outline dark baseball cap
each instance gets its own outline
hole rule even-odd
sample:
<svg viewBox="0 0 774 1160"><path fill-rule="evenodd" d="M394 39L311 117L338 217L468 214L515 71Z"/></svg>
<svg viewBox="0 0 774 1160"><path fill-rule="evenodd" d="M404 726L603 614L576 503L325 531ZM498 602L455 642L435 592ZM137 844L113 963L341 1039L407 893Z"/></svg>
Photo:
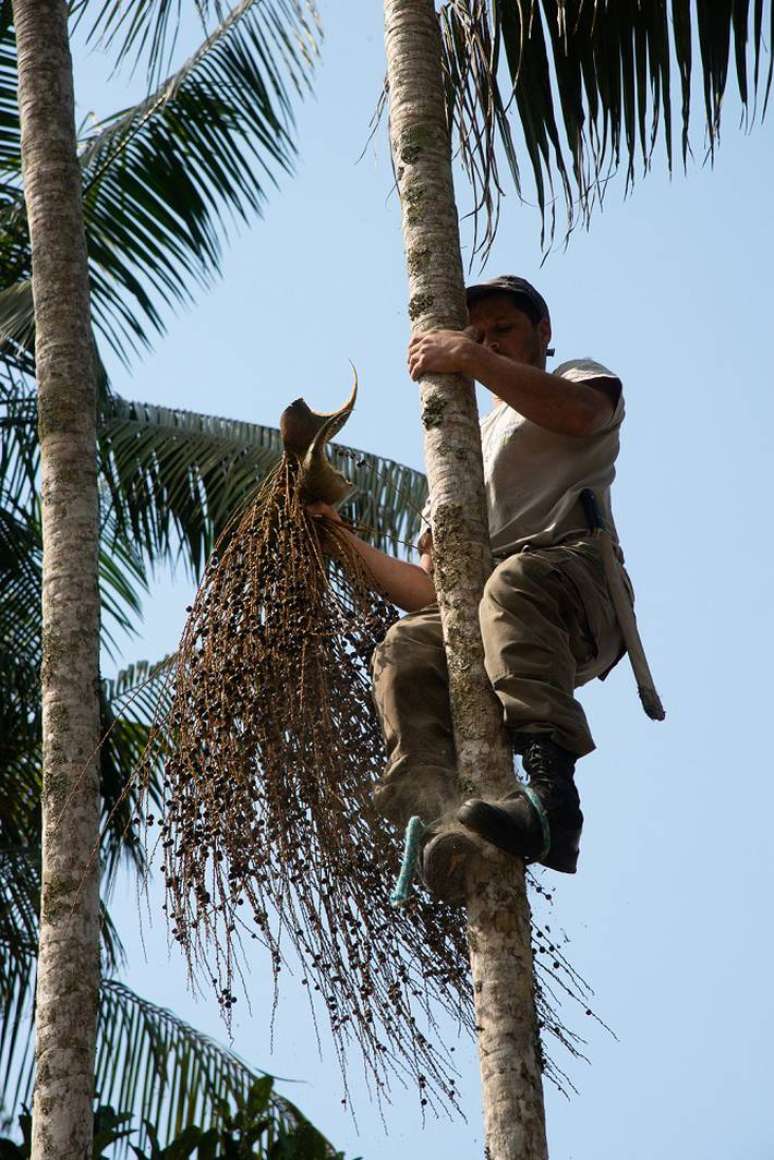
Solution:
<svg viewBox="0 0 774 1160"><path fill-rule="evenodd" d="M547 304L541 294L526 279L512 275L502 275L483 283L473 285L466 288L466 294L468 307L481 300L487 295L495 293L509 293L516 297L529 302L537 312L540 319L544 318L550 323L550 315Z"/></svg>

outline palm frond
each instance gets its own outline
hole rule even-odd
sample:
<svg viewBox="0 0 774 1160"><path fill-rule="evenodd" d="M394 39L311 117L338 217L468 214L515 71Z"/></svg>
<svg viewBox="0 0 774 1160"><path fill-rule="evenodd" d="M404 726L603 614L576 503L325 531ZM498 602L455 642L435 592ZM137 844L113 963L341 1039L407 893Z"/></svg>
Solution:
<svg viewBox="0 0 774 1160"><path fill-rule="evenodd" d="M32 495L27 510L20 505L10 506L7 497L2 497L6 507L0 514L0 612L4 633L1 652L7 653L10 663L16 667L23 665L32 672L40 663L40 597L42 578L42 545L38 496ZM102 611L102 645L111 656L115 646L115 632L135 633L141 608L140 591L147 588L145 568L141 555L103 520L103 537L99 557L99 575Z"/></svg>
<svg viewBox="0 0 774 1160"><path fill-rule="evenodd" d="M139 622L141 618L141 594L147 593L148 585L145 564L141 553L135 546L118 536L108 511L101 516L99 563L99 577L102 617L101 628L103 648L112 656L116 653L114 631L118 630L128 635L135 635L139 630Z"/></svg>
<svg viewBox="0 0 774 1160"><path fill-rule="evenodd" d="M116 525L133 538L152 561L173 560L179 544L184 546L185 559L199 573L216 537L238 503L279 459L279 433L273 429L182 411L113 399L104 412L99 434L100 473L108 492Z"/></svg>
<svg viewBox="0 0 774 1160"><path fill-rule="evenodd" d="M15 211L4 209L0 214L0 279L0 354L9 368L33 376L35 369L34 352L35 336L29 242L25 219L21 224L15 223L5 232L5 223ZM17 243L12 237L12 228L22 235Z"/></svg>
<svg viewBox="0 0 774 1160"><path fill-rule="evenodd" d="M0 650L0 841L7 843L33 842L39 838L39 817L41 721L39 683L41 652L40 596L41 582L41 550L38 520L0 508L0 622L4 628ZM130 773L138 765L153 717L143 722L141 709L147 707L148 695L139 689L139 704L112 703L114 682L107 682L103 691L102 728L105 741L100 750L103 814L108 821L103 842L106 875L110 881L121 853L129 852L140 869L143 864L139 848L127 827L131 805L131 795L117 807ZM134 630L136 625L129 612L139 608L127 569L138 564L124 552L124 572L103 548L101 552L101 584L104 608L112 611L116 622ZM141 667L132 671L140 681ZM152 680L154 674L149 670L146 677Z"/></svg>
<svg viewBox="0 0 774 1160"><path fill-rule="evenodd" d="M121 67L128 59L134 67L144 60L149 78L160 77L168 68L176 47L180 31L180 6L172 0L135 0L131 3L120 5L111 0L104 0L101 6L87 4L81 0L74 5L75 17L80 20L87 16L89 24L89 40L113 52L117 67ZM267 24L271 27L275 50L283 58L313 57L321 31L316 5L310 0L264 0ZM206 31L214 18L220 20L222 16L222 6L219 0L196 0L196 9L202 29Z"/></svg>
<svg viewBox="0 0 774 1160"><path fill-rule="evenodd" d="M3 648L18 666L24 661L29 669L39 664L41 559L42 555L39 496L39 453L37 433L37 404L32 383L6 362L0 366L0 577L0 621L4 626ZM115 643L114 632L133 633L140 613L140 595L148 586L142 555L131 542L120 538L111 520L111 512L107 507L102 515L101 546L99 564L102 605L102 645L111 653Z"/></svg>
<svg viewBox="0 0 774 1160"><path fill-rule="evenodd" d="M100 472L110 496L111 514L121 532L140 546L150 560L174 560L180 546L187 565L198 574L225 524L249 499L269 471L279 462L282 447L279 431L274 428L112 398L105 410L100 430ZM375 545L398 552L417 536L427 488L424 476L410 468L378 456L333 444L332 452L353 483L354 491L342 510Z"/></svg>
<svg viewBox="0 0 774 1160"><path fill-rule="evenodd" d="M0 841L4 846L37 842L40 835L39 811L41 722L39 684L41 656L41 579L42 553L38 498L34 479L35 458L25 461L25 432L18 437L11 420L0 438L0 623L3 629L0 647ZM130 771L138 764L154 714L143 720L142 711L149 708L149 692L139 687L142 681L154 683L158 670L138 665L103 687L103 732L107 739L101 750L103 812L110 820L102 847L109 879L123 850L140 857L126 825L130 799L114 812ZM103 612L103 644L110 640L110 626L135 632L140 610L138 586L144 586L145 572L141 555L112 531L108 521L103 521L103 541L100 552L100 583ZM137 682L137 701L131 703L131 681ZM110 551L104 541L111 540Z"/></svg>
<svg viewBox="0 0 774 1160"><path fill-rule="evenodd" d="M135 1120L151 1120L162 1139L171 1140L189 1123L220 1124L227 1111L246 1095L260 1076L234 1054L177 1017L173 1012L147 1001L115 978L105 977L100 987L95 1074L98 1099L132 1113ZM30 1099L34 1077L33 1016L40 882L39 848L0 846L0 1092L0 1126L7 1126L12 1110ZM293 1104L272 1092L265 1112L280 1136L282 1128L301 1128L307 1121ZM123 949L105 904L101 906L103 965L111 973L124 961ZM116 678L108 687L115 704L138 689L138 676L155 672L142 664Z"/></svg>
<svg viewBox="0 0 774 1160"><path fill-rule="evenodd" d="M3 506L0 510L0 612L3 628L3 649L18 660L27 657L34 665L39 658L40 615L39 606L41 578L40 573L41 546L36 496L30 513L0 488L0 496Z"/></svg>
<svg viewBox="0 0 774 1160"><path fill-rule="evenodd" d="M83 175L83 202L90 266L92 312L96 328L123 360L164 330L163 309L191 300L196 287L207 286L219 271L223 239L229 225L261 213L269 187L276 185L278 175L291 170L294 158L292 97L307 90L317 44L303 7L286 0L242 0L218 24L194 55L146 99L98 124L81 143L80 159ZM34 323L30 282L30 252L18 172L12 169L12 195L0 209L0 337L7 356L28 371L34 355ZM13 44L0 39L0 164L2 160L3 79L7 77L10 102L15 65ZM13 152L13 134L9 130L8 147ZM132 11L122 8L119 23ZM17 112L9 103L8 120Z"/></svg>
<svg viewBox="0 0 774 1160"><path fill-rule="evenodd" d="M0 360L0 486L2 490L3 504L24 505L28 496L37 489L39 456L37 433L37 409L34 386L12 366Z"/></svg>
<svg viewBox="0 0 774 1160"><path fill-rule="evenodd" d="M0 849L0 1001L3 1017L0 1027L0 1062L6 1058L9 1040L14 1034L14 1008L30 968L34 969L34 960L37 950L38 915L40 886L39 857L30 857L28 848L11 846L3 844Z"/></svg>
<svg viewBox="0 0 774 1160"><path fill-rule="evenodd" d="M21 137L18 103L18 78L15 35L11 0L0 0L0 356L4 363L2 379L7 381L13 369L27 373L34 372L34 314L32 304L30 243L23 195L21 191Z"/></svg>
<svg viewBox="0 0 774 1160"><path fill-rule="evenodd" d="M168 306L190 298L195 284L206 284L219 269L224 210L238 220L261 211L268 186L276 184L276 174L291 169L294 153L290 87L300 92L308 85L309 54L281 51L294 35L307 35L303 11L293 5L241 0L185 65L145 101L99 125L83 146L84 208L92 269L92 296L95 322L120 354L125 354L124 336L135 345L148 343L145 322L158 332L164 329L157 302Z"/></svg>
<svg viewBox="0 0 774 1160"><path fill-rule="evenodd" d="M189 1124L219 1124L225 1107L233 1106L235 1099L244 1097L259 1076L236 1055L186 1023L169 1010L148 1002L118 980L104 979L101 987L96 1066L96 1088L100 1101L132 1112L134 1118L152 1121L161 1136L171 1139ZM291 1103L273 1094L266 1113L273 1121L289 1124L299 1123L304 1119Z"/></svg>
<svg viewBox="0 0 774 1160"><path fill-rule="evenodd" d="M475 210L484 227L477 237L477 248L485 254L493 241L503 190L503 165L520 197L524 192L519 156L529 165L546 241L553 237L557 204L565 206L568 233L577 220L587 221L594 205L602 201L609 177L622 168L627 191L639 173L649 172L657 143L663 143L670 172L673 164L673 122L680 123L683 164L690 153L690 129L699 121L706 153L711 158L719 140L722 105L728 97L729 76L733 72L746 126L764 114L772 83L773 1L665 0L448 0L440 7L449 111L461 157L474 190ZM701 118L693 116L692 87L697 66L704 100Z"/></svg>
<svg viewBox="0 0 774 1160"><path fill-rule="evenodd" d="M39 857L36 850L31 858L29 848L8 846L4 840L0 850L0 1091L4 1092L0 1113L8 1113L18 1104L29 1070L29 1029L35 974L40 883ZM13 1098L5 1102L13 1090Z"/></svg>
<svg viewBox="0 0 774 1160"><path fill-rule="evenodd" d="M16 61L14 37L11 31L12 19L12 11L11 0L3 0L0 4L0 205L6 194L6 181L9 174L14 175L19 172L21 164L20 149L20 128L18 115Z"/></svg>
<svg viewBox="0 0 774 1160"><path fill-rule="evenodd" d="M0 644L0 842L5 847L15 847L36 841L39 831L40 755L40 708L39 685L40 644L40 536L38 503L35 489L37 474L37 444L29 424L29 400L23 392L15 394L11 382L0 379L0 623L3 629Z"/></svg>
<svg viewBox="0 0 774 1160"><path fill-rule="evenodd" d="M171 655L153 665L146 661L137 662L120 671L115 678L103 680L101 691L101 713L102 743L100 750L100 782L104 823L102 841L102 890L109 897L117 869L124 858L128 858L138 872L143 873L147 867L144 847L132 828L138 800L132 779L145 756L152 727L168 711L170 678L175 659ZM144 764L144 789L155 806L160 807L162 793L159 761Z"/></svg>
<svg viewBox="0 0 774 1160"><path fill-rule="evenodd" d="M129 723L150 724L156 720L160 710L164 711L169 697L168 690L169 676L175 661L175 655L170 655L155 663L144 660L133 663L121 670L115 677L103 680L103 695L110 714L115 719L119 718Z"/></svg>
<svg viewBox="0 0 774 1160"><path fill-rule="evenodd" d="M95 1087L99 1103L112 1105L132 1114L132 1121L153 1123L161 1139L169 1141L190 1123L219 1125L225 1112L248 1093L260 1076L237 1056L169 1011L143 998L119 980L108 977L101 981L98 1015ZM0 1071L6 1103L0 1109L6 1116L21 1103L30 1101L34 1076L32 1012L36 944L34 940L13 958L5 954L5 930L0 909L0 951L3 976L0 980ZM297 1127L306 1122L301 1112L290 1102L272 1092L266 1115L277 1127ZM18 867L9 867L8 854L0 854L0 904L5 901L9 881L19 894ZM18 944L22 934L12 931L12 936ZM31 933L36 939L37 915Z"/></svg>
<svg viewBox="0 0 774 1160"><path fill-rule="evenodd" d="M33 688L14 689L14 676L26 682L27 674L23 668L14 673L4 653L0 659L0 785L0 842L14 846L35 841L39 834L40 762L40 713L27 710L33 695Z"/></svg>
<svg viewBox="0 0 774 1160"><path fill-rule="evenodd" d="M14 846L8 843L4 820L0 817L0 1091L7 1094L14 1093L6 1109L0 1100L0 1117L30 1096L33 1069L32 1022L38 941L38 919L40 900L40 845ZM113 972L126 963L123 946L107 907L100 903L100 920L103 964L108 971Z"/></svg>
<svg viewBox="0 0 774 1160"><path fill-rule="evenodd" d="M174 658L167 658L153 666L143 661L122 671L115 679L102 681L101 710L100 782L102 823L101 855L103 892L108 897L121 859L128 859L140 873L146 870L144 846L137 839L132 826L137 800L132 779L143 760L152 728L167 708L169 675ZM3 653L0 671L0 730L0 843L2 848L28 843L30 848L40 840L40 818L39 814L41 721L35 695L38 671L22 664L9 665ZM160 800L160 770L157 763L144 763L144 790L156 805ZM30 686L19 689L22 680Z"/></svg>

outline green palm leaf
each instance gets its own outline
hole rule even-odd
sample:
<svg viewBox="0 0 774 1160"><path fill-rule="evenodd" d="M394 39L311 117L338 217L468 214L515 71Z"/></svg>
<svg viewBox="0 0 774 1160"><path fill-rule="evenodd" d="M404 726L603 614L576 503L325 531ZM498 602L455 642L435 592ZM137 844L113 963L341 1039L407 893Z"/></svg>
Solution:
<svg viewBox="0 0 774 1160"><path fill-rule="evenodd" d="M145 321L158 331L164 329L156 302L168 305L191 297L191 285L206 284L219 269L223 210L245 221L249 213L260 213L268 186L276 183L276 173L289 170L293 160L291 87L300 92L308 83L308 68L314 46L301 10L292 6L241 0L193 56L147 100L99 125L83 146L84 206L92 268L93 305L96 323L120 353L124 351L123 336L147 344ZM276 27L281 12L286 44L307 45L307 50L280 55Z"/></svg>
<svg viewBox="0 0 774 1160"><path fill-rule="evenodd" d="M3 643L0 651L14 667L36 670L40 660L40 603L42 568L42 546L38 499L36 495L30 496L27 510L9 500L0 487L0 587L0 622L3 626ZM109 513L102 526L103 539L99 559L99 576L103 618L102 629L102 645L111 656L114 652L116 631L135 633L141 608L140 591L147 588L145 568L141 555L134 546L117 534Z"/></svg>
<svg viewBox="0 0 774 1160"><path fill-rule="evenodd" d="M287 1130L301 1130L309 1123L294 1104L271 1090L274 1077L254 1071L239 1057L168 1010L144 999L116 978L102 979L99 1001L95 1071L95 1087L98 1101L130 1113L132 1122L150 1121L162 1141L174 1139L187 1125L220 1125L227 1111L246 1098L257 1082L270 1092L264 1115L273 1128L273 1135L280 1136ZM34 1076L31 1043L31 989L35 965L34 952L28 955L28 974L24 994L17 985L17 1002L6 1004L10 979L0 985L0 1058L7 1102L0 1107L7 1125L13 1108L30 1100ZM4 885L3 860L0 856L0 891ZM316 1142L322 1138L312 1129Z"/></svg>
<svg viewBox="0 0 774 1160"><path fill-rule="evenodd" d="M279 460L281 447L279 431L274 428L112 398L105 408L100 429L100 473L110 497L111 517L118 528L154 561L175 559L180 545L186 562L196 574L200 571L216 539L235 512L249 499L260 482ZM342 509L374 544L387 550L400 551L418 536L421 510L427 495L426 477L408 467L372 454L333 444L332 453L354 485L353 494Z"/></svg>
<svg viewBox="0 0 774 1160"><path fill-rule="evenodd" d="M23 728L4 729L0 785L0 1073L5 1093L14 1093L5 1113L29 1097L33 1078L32 1031L31 1017L37 947L40 876L40 722L39 715L14 704ZM143 848L134 838L130 824L136 801L130 778L144 755L151 727L159 708L164 708L170 658L151 666L146 661L130 666L102 685L102 723L105 739L100 751L100 774L104 828L101 846L103 891L107 896L121 858L128 856L141 873L147 868ZM204 1055L194 1033L179 1029L172 1045L169 1034L175 1017L165 1015L162 1028L155 1034L150 1005L144 1004L139 1045L144 1053L138 1060L154 1072L139 1070L127 1061L120 1091L130 1094L142 1114L149 1114L149 1100L165 1092L169 1067L178 1107L187 1099L206 1104L206 1098L224 1098L232 1094L226 1081L235 1070L231 1063L224 1070L202 1065L218 1055L215 1048ZM106 1067L111 1055L110 1020L114 1017L116 988L126 1006L132 993L118 984L107 984L103 989L101 1020L102 1054ZM113 973L124 959L120 939L103 902L101 928L104 966ZM148 789L152 800L159 801L158 769L152 768ZM9 719L8 698L3 698L3 726ZM186 1036L195 1038L193 1055L186 1045ZM189 1073L192 1058L198 1069L193 1080ZM14 678L25 671L17 663ZM178 1053L174 1059L167 1058L172 1049Z"/></svg>
<svg viewBox="0 0 774 1160"><path fill-rule="evenodd" d="M19 375L14 367L0 361L0 489L2 493L2 509L8 505L25 509L29 497L37 489L39 456L36 425L37 421L37 409L33 389L23 375Z"/></svg>
<svg viewBox="0 0 774 1160"><path fill-rule="evenodd" d="M175 659L172 655L153 665L143 660L122 670L115 678L103 680L101 692L101 716L103 740L100 750L100 783L104 823L102 839L102 882L104 894L109 895L121 859L128 859L139 873L145 873L147 866L144 847L134 833L132 822L138 803L137 772L145 758L153 725L167 713L170 695L170 678ZM162 795L160 761L154 760L143 770L148 780L143 789L153 804L160 808Z"/></svg>
<svg viewBox="0 0 774 1160"><path fill-rule="evenodd" d="M111 50L119 66L129 58L134 64L145 58L149 77L161 76L168 68L176 46L180 29L180 6L172 0L135 0L131 3L119 5L112 0L106 0L99 6L80 0L73 6L77 19L87 18L89 23L89 40ZM320 29L316 5L309 0L264 0L265 22L271 34L272 47L279 58L294 58L300 55L314 56ZM216 0L196 0L196 8L203 30L207 29L213 17L219 21L222 16L222 5Z"/></svg>
<svg viewBox="0 0 774 1160"><path fill-rule="evenodd" d="M0 1090L7 1096L14 1094L5 1107L0 1098L0 1120L23 1100L28 1099L31 1091L33 1060L31 1036L38 935L38 918L40 902L40 845L13 846L8 844L0 817ZM115 972L125 961L123 948L107 908L101 902L100 910L103 963L108 972Z"/></svg>
<svg viewBox="0 0 774 1160"><path fill-rule="evenodd" d="M235 1055L193 1028L170 1011L144 1000L119 981L105 979L101 989L96 1067L96 1088L101 1102L132 1111L136 1119L149 1119L166 1138L173 1138L186 1124L207 1122L218 1117L219 1102L245 1093L257 1075ZM279 1103L273 1111L279 1115L281 1107Z"/></svg>
<svg viewBox="0 0 774 1160"><path fill-rule="evenodd" d="M242 0L211 33L195 54L148 98L98 124L81 143L84 209L90 264L94 324L122 359L151 341L149 331L163 332L162 309L192 299L194 287L208 285L219 270L226 214L236 223L259 213L279 173L290 171L294 159L292 97L308 88L309 74L316 50L313 28L301 7L283 0ZM16 142L18 120L11 83L16 68L12 33L0 29L0 167L4 140L11 192L0 212L0 334L7 356L28 371L34 354L29 245L20 190Z"/></svg>
<svg viewBox="0 0 774 1160"><path fill-rule="evenodd" d="M657 143L663 143L670 172L673 158L673 101L678 98L683 163L690 152L693 72L698 69L704 104L699 124L711 158L720 136L721 112L732 73L747 123L765 111L772 83L773 0L737 0L521 0L446 0L439 12L443 36L449 114L485 226L477 241L485 252L494 238L502 191L500 168L504 164L520 197L523 191L519 155L529 164L543 223L550 240L555 223L557 201L564 203L569 231L579 217L586 222L594 205L603 199L606 179L622 167L628 189L639 171L649 171Z"/></svg>
<svg viewBox="0 0 774 1160"><path fill-rule="evenodd" d="M15 46L13 36L8 32L12 21L11 0L3 0L0 4L0 205L4 201L6 196L15 194L15 189L6 187L6 175L19 173L20 168L20 131L17 104L17 80Z"/></svg>
<svg viewBox="0 0 774 1160"><path fill-rule="evenodd" d="M174 560L179 543L184 547L186 562L199 573L214 541L240 501L279 459L279 433L274 429L145 404L131 403L113 398L104 410L99 435L99 465L117 527L139 544L153 561Z"/></svg>
<svg viewBox="0 0 774 1160"><path fill-rule="evenodd" d="M41 720L39 678L41 655L41 585L42 551L38 493L38 465L34 398L6 383L0 394L0 623L3 627L0 652L0 844L5 848L40 842L39 810ZM102 849L110 879L120 853L128 851L140 869L143 863L126 827L130 798L118 805L129 773L137 766L154 715L149 711L151 691L161 681L163 664L152 668L144 664L126 671L103 686L102 709L106 743L101 749L103 813L110 820ZM109 647L116 630L135 631L140 612L139 592L145 588L145 565L136 547L118 535L108 510L102 519L102 545L100 553L100 583L103 613L103 646Z"/></svg>
<svg viewBox="0 0 774 1160"><path fill-rule="evenodd" d="M174 1013L144 999L120 981L109 977L102 979L99 1001L95 1082L98 1101L131 1113L133 1122L151 1121L162 1139L171 1140L188 1124L220 1124L224 1111L245 1095L261 1076L230 1051L179 1018ZM32 1043L32 991L34 986L37 927L37 913L29 913L29 932L24 924L29 900L24 895L26 858L13 859L4 851L0 856L0 1071L5 1102L0 1102L0 1126L8 1126L13 1109L30 1100L34 1078ZM277 1127L297 1128L307 1122L292 1102L272 1093L265 1114ZM6 917L5 904L19 900L17 912ZM30 891L39 889L36 877L29 884Z"/></svg>
<svg viewBox="0 0 774 1160"><path fill-rule="evenodd" d="M17 1106L29 1069L29 1021L35 973L40 882L38 861L30 859L27 850L20 847L0 846L0 1089L4 1094L0 1104L0 1116L7 1115Z"/></svg>
<svg viewBox="0 0 774 1160"><path fill-rule="evenodd" d="M37 436L37 405L34 391L27 379L6 363L0 365L0 621L3 627L0 670L7 661L19 675L24 668L36 683L40 654L40 614L42 551L39 498L39 456ZM148 589L143 556L131 542L119 536L109 508L106 504L102 514L101 545L99 566L102 607L102 645L110 653L114 652L117 632L134 633L140 612L140 593Z"/></svg>
<svg viewBox="0 0 774 1160"><path fill-rule="evenodd" d="M13 1110L30 1096L33 1076L32 1021L36 967L40 894L40 846L12 846L7 843L4 818L0 817L0 1093L0 1127L8 1128ZM107 912L102 908L103 944L106 962L114 969L122 954L120 942Z"/></svg>
<svg viewBox="0 0 774 1160"><path fill-rule="evenodd" d="M102 681L101 700L102 743L99 751L102 824L101 854L104 892L109 895L121 859L128 859L139 873L146 872L145 850L136 838L131 824L138 797L132 781L145 756L152 727L167 706L170 671L174 658L168 658L152 666L143 661L122 671L115 679ZM4 656L0 676L0 691L3 695L0 711L0 848L36 848L40 840L40 820L39 816L41 720L35 696L37 666L30 669L18 662L14 667ZM160 804L160 767L156 759L143 769L148 780L145 790L156 805ZM25 682L21 690L15 692L20 682Z"/></svg>

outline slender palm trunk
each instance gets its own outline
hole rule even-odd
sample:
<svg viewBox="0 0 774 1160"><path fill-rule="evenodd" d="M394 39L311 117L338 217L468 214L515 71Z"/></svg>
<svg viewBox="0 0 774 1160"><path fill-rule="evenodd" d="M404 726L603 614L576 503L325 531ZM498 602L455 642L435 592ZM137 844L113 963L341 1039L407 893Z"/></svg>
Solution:
<svg viewBox="0 0 774 1160"><path fill-rule="evenodd" d="M72 72L65 0L13 0L18 57L24 191L31 236L42 479L43 541L43 624L42 700L43 718L43 860L36 1016L36 1076L32 1153L36 1160L86 1160L92 1153L93 1065L99 971L98 866L92 856L98 834L99 792L95 755L99 734L98 681L99 674L98 507L96 472L96 381L91 339L87 266L74 121Z"/></svg>
<svg viewBox="0 0 774 1160"><path fill-rule="evenodd" d="M512 760L496 700L485 675L477 608L491 561L484 494L481 446L473 385L453 376L430 376L420 384L426 463L434 504L433 527L435 573L450 675L450 691L461 793L495 794L513 781ZM409 313L416 331L467 325L457 212L454 201L449 134L446 124L442 86L440 37L433 0L385 0L391 143L401 201L403 230L410 286ZM510 860L497 854L476 868L468 899L469 939L479 1041L488 1160L544 1160L547 1154L535 1006L529 911L522 870Z"/></svg>

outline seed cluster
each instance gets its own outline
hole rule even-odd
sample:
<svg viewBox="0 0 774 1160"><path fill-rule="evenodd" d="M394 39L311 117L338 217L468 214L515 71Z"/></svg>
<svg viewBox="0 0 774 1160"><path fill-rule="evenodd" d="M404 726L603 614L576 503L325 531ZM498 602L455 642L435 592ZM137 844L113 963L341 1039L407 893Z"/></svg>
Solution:
<svg viewBox="0 0 774 1160"><path fill-rule="evenodd" d="M469 1030L474 1024L463 912L437 903L418 887L407 908L392 910L389 897L401 859L401 837L374 812L370 793L386 759L370 693L369 657L396 615L378 592L339 524L310 517L303 503L299 460L287 453L246 511L226 530L207 568L182 636L168 716L158 724L148 761L164 751L164 801L160 821L168 920L194 976L203 970L212 983L228 1020L251 939L268 951L276 990L281 971L293 961L310 996L310 1023L317 1029L317 1012L326 1010L345 1084L347 1054L353 1042L359 1046L367 1073L381 1096L394 1078L415 1083L422 1107L456 1103L453 1059L439 1038L433 1013L442 1008ZM583 986L549 936L535 929L538 972L587 1006ZM537 990L539 1024L577 1055L578 1039L563 1028L544 987ZM548 1061L545 1070L561 1084L562 1075Z"/></svg>
<svg viewBox="0 0 774 1160"><path fill-rule="evenodd" d="M452 1069L433 1039L433 1000L467 1024L471 1020L464 926L458 914L417 892L409 907L396 913L388 901L401 858L401 838L374 813L370 792L385 758L371 699L368 661L396 614L377 594L340 529L330 521L312 519L301 502L297 461L287 455L240 520L225 534L206 571L182 636L169 716L158 733L172 739L165 761L165 801L161 826L168 918L192 968L205 966L227 1013L235 1002L234 985L247 938L258 939L268 950L276 979L293 949L301 963L301 981L326 1009L342 1069L350 1041L360 1044L367 1069L380 1090L396 1075L415 1080L423 1102L455 1098Z"/></svg>

